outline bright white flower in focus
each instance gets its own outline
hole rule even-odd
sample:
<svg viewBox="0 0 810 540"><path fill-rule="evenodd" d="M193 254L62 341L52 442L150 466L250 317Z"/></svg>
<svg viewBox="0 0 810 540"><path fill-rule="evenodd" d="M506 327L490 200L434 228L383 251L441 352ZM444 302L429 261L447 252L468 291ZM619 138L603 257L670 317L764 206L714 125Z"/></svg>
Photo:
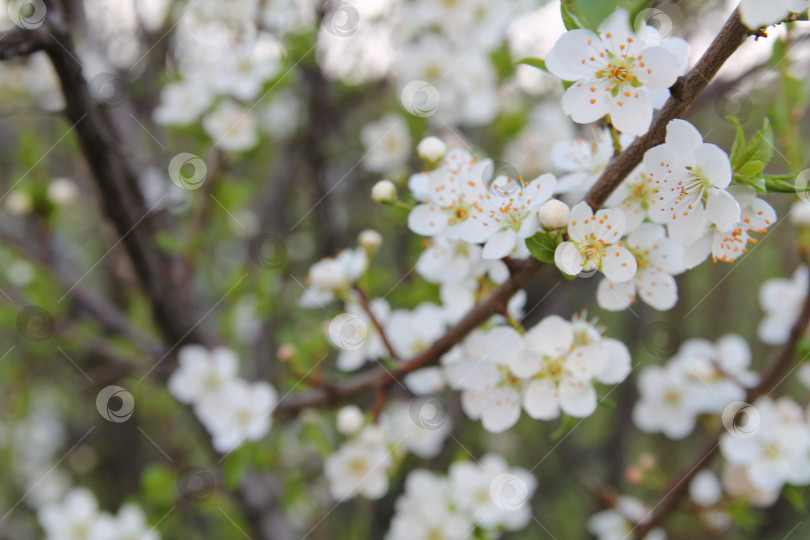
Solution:
<svg viewBox="0 0 810 540"><path fill-rule="evenodd" d="M767 1L759 0L742 0L739 7L742 20L748 27L755 30L761 27L773 24L783 20L791 13L800 13L810 8L810 0L771 0Z"/></svg>
<svg viewBox="0 0 810 540"><path fill-rule="evenodd" d="M626 221L626 232L628 233L638 228L644 222L650 208L650 202L654 189L651 178L644 170L643 166L639 166L632 172L625 179L611 194L605 202L606 207L619 209L624 213Z"/></svg>
<svg viewBox="0 0 810 540"><path fill-rule="evenodd" d="M616 283L606 279L600 282L597 292L597 299L601 308L613 311L625 309L638 298L658 310L669 310L677 303L677 284L673 276L684 271L683 258L683 247L666 237L664 226L648 223L641 226L626 238L625 245L636 259L638 269L632 280L622 283Z"/></svg>
<svg viewBox="0 0 810 540"><path fill-rule="evenodd" d="M310 267L307 280L309 286L300 301L300 306L308 308L319 308L331 301L336 297L345 297L350 291L352 284L364 274L368 265L368 255L363 248L357 249L346 249L340 252L337 256L324 258Z"/></svg>
<svg viewBox="0 0 810 540"><path fill-rule="evenodd" d="M482 202L472 208L472 218L486 230L485 234L487 238L482 255L486 259L500 259L512 253L523 240L534 235L539 227L538 209L549 200L557 184L556 178L550 174L545 174L529 182L524 182L522 178L513 179L505 176L497 176L489 186Z"/></svg>
<svg viewBox="0 0 810 540"><path fill-rule="evenodd" d="M262 438L269 432L272 422L272 413L278 400L276 389L266 382L249 383L240 379L235 379L222 388L217 394L206 396L195 405L195 412L212 436L214 449L222 453L233 451L247 441L256 441Z"/></svg>
<svg viewBox="0 0 810 540"><path fill-rule="evenodd" d="M590 517L587 525L588 531L596 536L598 540L624 540L632 536L632 532L636 524L644 520L649 514L649 510L637 499L627 496L619 496L616 501L614 508L599 512ZM666 540L666 534L661 528L654 528L645 536L644 540Z"/></svg>
<svg viewBox="0 0 810 540"><path fill-rule="evenodd" d="M326 458L324 465L324 473L329 482L330 490L332 497L340 501L360 495L370 499L380 499L388 490L388 479L387 472L392 463L391 455L387 447L386 439L376 426L369 426L354 439L344 444L333 454Z"/></svg>
<svg viewBox="0 0 810 540"><path fill-rule="evenodd" d="M641 135L647 131L652 120L653 106L648 93L664 91L674 84L678 77L681 65L686 63L665 46L650 46L634 33L628 22L628 13L624 10L617 10L600 27L599 35L589 30L579 29L568 31L559 39L546 57L546 65L549 71L565 80L576 81L566 92L562 100L563 110L579 123L591 123L609 114L616 129L626 133Z"/></svg>
<svg viewBox="0 0 810 540"><path fill-rule="evenodd" d="M237 377L238 365L238 359L233 350L225 347L216 348L210 351L201 345L187 345L180 349L178 356L178 368L170 377L168 381L168 387L173 396L182 403L190 404L195 403L207 396L218 392Z"/></svg>
<svg viewBox="0 0 810 540"><path fill-rule="evenodd" d="M766 281L761 287L759 293L759 301L765 315L759 326L758 331L759 338L764 342L773 345L779 345L786 342L790 332L801 311L807 291L810 273L804 265L798 267L791 279L779 278Z"/></svg>
<svg viewBox="0 0 810 540"><path fill-rule="evenodd" d="M620 240L625 230L625 216L620 210L612 209L599 210L595 215L587 203L581 202L571 210L571 221L568 226L569 241L563 242L555 249L555 263L562 272L571 275L577 275L583 271L600 270L610 280L618 283L630 280L636 274L637 266L635 257L625 248Z"/></svg>
<svg viewBox="0 0 810 540"><path fill-rule="evenodd" d="M741 208L739 203L726 189L732 181L732 169L728 155L716 145L705 143L699 131L687 121L678 119L670 122L667 127L666 142L647 151L643 159L644 168L650 176L654 187L650 202L649 217L656 222L666 224L670 238L687 247L699 240L706 232L710 225L714 225L720 231L731 231L741 218Z"/></svg>
<svg viewBox="0 0 810 540"><path fill-rule="evenodd" d="M472 243L480 243L487 239L488 231L471 218L475 210L483 210L481 204L486 194L484 180L487 170L493 168L489 160L478 160L466 151L461 149L452 149L445 155L439 168L427 173L427 184L424 189L425 200L410 212L408 222L410 230L424 236L438 236L446 233L450 239L459 239Z"/></svg>
<svg viewBox="0 0 810 540"><path fill-rule="evenodd" d="M363 158L363 166L371 172L384 173L397 168L405 163L411 151L411 137L406 123L397 114L388 114L378 121L369 123L363 126L360 135L361 141L366 152Z"/></svg>
<svg viewBox="0 0 810 540"><path fill-rule="evenodd" d="M218 147L228 151L241 151L253 148L258 143L257 122L252 113L233 101L225 101L203 119L202 123L206 132Z"/></svg>

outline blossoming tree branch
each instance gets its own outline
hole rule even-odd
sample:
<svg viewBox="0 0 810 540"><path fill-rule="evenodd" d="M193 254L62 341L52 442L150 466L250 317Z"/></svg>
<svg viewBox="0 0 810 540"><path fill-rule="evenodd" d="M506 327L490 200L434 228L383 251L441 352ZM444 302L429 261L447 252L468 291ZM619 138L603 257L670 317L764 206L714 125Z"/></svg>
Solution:
<svg viewBox="0 0 810 540"><path fill-rule="evenodd" d="M0 222L5 279L2 312L15 334L0 363L0 466L12 481L0 491L0 530L19 538L116 540L202 537L295 538L477 539L593 536L602 540L695 537L785 538L803 528L805 486L810 485L809 338L810 169L805 168L807 0L741 1L739 5L561 0L534 6L478 0L438 3L420 0L284 2L8 0L0 33L1 135L22 128L2 159L5 213ZM748 87L737 95L722 89L726 80Z"/></svg>

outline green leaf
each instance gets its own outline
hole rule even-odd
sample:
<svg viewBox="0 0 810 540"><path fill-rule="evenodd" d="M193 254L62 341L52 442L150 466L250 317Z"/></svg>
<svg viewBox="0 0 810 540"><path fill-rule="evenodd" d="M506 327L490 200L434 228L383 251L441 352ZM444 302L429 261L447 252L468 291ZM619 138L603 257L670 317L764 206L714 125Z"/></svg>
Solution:
<svg viewBox="0 0 810 540"><path fill-rule="evenodd" d="M741 167L737 171L737 175L743 178L751 178L756 176L761 175L764 169L764 165L762 161L748 161Z"/></svg>
<svg viewBox="0 0 810 540"><path fill-rule="evenodd" d="M575 15L576 9L572 0L561 0L561 15L565 26L567 30L571 30L583 28L584 26L578 17Z"/></svg>
<svg viewBox="0 0 810 540"><path fill-rule="evenodd" d="M736 128L735 138L732 145L730 158L734 171L741 165L740 160L745 149L746 139L744 131L739 121L736 116L730 115L726 117Z"/></svg>
<svg viewBox="0 0 810 540"><path fill-rule="evenodd" d="M539 69L544 71L548 71L544 60L539 58L529 57L525 57L513 63L516 65L523 64L531 66Z"/></svg>
<svg viewBox="0 0 810 540"><path fill-rule="evenodd" d="M804 499L804 488L792 485L786 485L782 492L785 499L801 514L806 514L807 510Z"/></svg>
<svg viewBox="0 0 810 540"><path fill-rule="evenodd" d="M178 495L177 486L177 476L168 466L161 464L147 466L141 476L141 484L144 498L152 504L156 506L168 507L175 504Z"/></svg>
<svg viewBox="0 0 810 540"><path fill-rule="evenodd" d="M558 440L567 434L576 426L579 421L579 419L570 415L564 414L562 421L559 427L551 434L550 438L553 442Z"/></svg>
<svg viewBox="0 0 810 540"><path fill-rule="evenodd" d="M765 176L765 187L769 193L794 193L810 192L810 185L801 186L797 186L781 179L779 176Z"/></svg>
<svg viewBox="0 0 810 540"><path fill-rule="evenodd" d="M763 129L756 133L748 143L740 159L742 164L752 161L761 161L764 167L771 159L774 151L773 132L767 117L764 122Z"/></svg>
<svg viewBox="0 0 810 540"><path fill-rule="evenodd" d="M534 257L541 261L548 263L553 263L556 249L562 241L561 235L542 232L526 240L526 246Z"/></svg>

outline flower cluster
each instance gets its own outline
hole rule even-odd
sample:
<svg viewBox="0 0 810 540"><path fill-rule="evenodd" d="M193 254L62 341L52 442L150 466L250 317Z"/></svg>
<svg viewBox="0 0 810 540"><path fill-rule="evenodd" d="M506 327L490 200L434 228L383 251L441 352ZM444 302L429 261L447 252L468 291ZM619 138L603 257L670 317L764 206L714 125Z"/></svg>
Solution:
<svg viewBox="0 0 810 540"><path fill-rule="evenodd" d="M588 519L588 531L600 540L620 540L630 537L636 525L642 523L649 518L649 510L638 500L629 496L618 496L612 508L598 512ZM666 534L661 528L654 528L645 536L643 540L666 540Z"/></svg>
<svg viewBox="0 0 810 540"><path fill-rule="evenodd" d="M696 419L701 414L719 414L731 403L745 399L746 390L758 382L758 375L748 370L751 358L749 347L743 338L732 334L720 338L715 344L701 339L694 339L684 342L677 354L663 366L651 366L644 368L638 379L639 400L633 410L633 420L638 428L647 433L661 432L671 439L682 439L693 431Z"/></svg>
<svg viewBox="0 0 810 540"><path fill-rule="evenodd" d="M690 46L683 39L675 38L645 42L644 38L657 33L643 25L638 34L629 27L627 11L617 9L600 27L598 34L586 29L571 30L561 37L546 57L546 65L550 72L565 80L575 82L566 92L562 101L563 109L575 122L584 123L594 122L607 115L618 130L635 135L643 135L651 124L654 105L661 106L662 100L656 94L665 93L685 70Z"/></svg>
<svg viewBox="0 0 810 540"><path fill-rule="evenodd" d="M630 372L630 354L620 341L602 336L602 330L582 317L569 322L557 316L549 316L522 335L511 327L501 326L475 332L442 359L447 379L452 388L462 390L462 406L471 419L481 419L483 427L489 431L502 432L517 423L522 409L532 418L547 420L557 418L561 411L574 417L586 417L593 413L598 403L597 393L593 383L616 384L624 380Z"/></svg>
<svg viewBox="0 0 810 540"><path fill-rule="evenodd" d="M171 393L180 402L192 405L196 415L212 436L214 448L219 452L231 452L247 441L258 441L267 434L272 422L272 414L277 402L277 392L268 382L249 382L238 377L238 358L232 350L224 347L209 350L199 345L189 345L182 348L178 355L179 366L169 379L168 386Z"/></svg>
<svg viewBox="0 0 810 540"><path fill-rule="evenodd" d="M665 143L648 150L641 165L623 182L607 201L608 208L594 213L587 204L581 203L573 208L567 230L568 239L557 246L554 261L564 273L572 275L599 270L607 277L600 285L597 297L600 306L609 310L622 310L638 298L660 311L670 309L678 302L677 285L674 276L700 264L711 254L716 261L732 262L748 250L748 244L757 242L751 234L765 232L776 220L776 213L768 203L757 197L753 187L732 184L732 168L728 155L717 146L703 142L702 136L696 128L684 120L674 120L668 124ZM580 192L591 184L603 167L607 150L606 134L598 134L593 144L571 141L560 147L561 161L568 162L571 173L559 183L566 184L562 192Z"/></svg>
<svg viewBox="0 0 810 540"><path fill-rule="evenodd" d="M753 488L768 493L778 493L785 484L802 485L810 484L810 426L801 407L789 398L784 397L777 400L765 398L735 411L734 422L726 422L727 432L720 437L720 448L723 456L730 465L738 469Z"/></svg>
<svg viewBox="0 0 810 540"><path fill-rule="evenodd" d="M47 540L78 540L82 539L101 540L160 540L160 535L154 528L149 526L144 513L140 507L132 503L122 505L115 516L99 509L95 495L87 489L79 487L69 491L61 501L45 505L38 511L38 520L45 532Z"/></svg>
<svg viewBox="0 0 810 540"><path fill-rule="evenodd" d="M382 414L378 424L367 424L359 410L352 406L342 409L338 415L338 430L350 437L324 462L324 473L329 482L330 492L335 499L342 501L359 495L371 499L380 499L388 490L388 476L394 466L404 458L405 452L409 451L423 458L434 458L441 450L444 440L449 434L452 426L439 399L417 398L409 402L392 402Z"/></svg>
<svg viewBox="0 0 810 540"><path fill-rule="evenodd" d="M765 315L760 324L758 330L759 337L763 342L773 345L783 344L787 341L790 330L800 314L807 292L810 276L807 267L802 265L798 267L791 278L778 278L766 281L762 285L759 292L759 301Z"/></svg>
<svg viewBox="0 0 810 540"><path fill-rule="evenodd" d="M498 538L502 530L512 531L523 528L532 517L528 502L536 488L536 480L528 471L510 467L499 455L487 454L478 463L468 462L457 462L451 465L447 477L441 476L426 470L417 469L410 472L405 482L405 492L395 502L395 513L385 540L427 540L437 538L459 540L475 537Z"/></svg>

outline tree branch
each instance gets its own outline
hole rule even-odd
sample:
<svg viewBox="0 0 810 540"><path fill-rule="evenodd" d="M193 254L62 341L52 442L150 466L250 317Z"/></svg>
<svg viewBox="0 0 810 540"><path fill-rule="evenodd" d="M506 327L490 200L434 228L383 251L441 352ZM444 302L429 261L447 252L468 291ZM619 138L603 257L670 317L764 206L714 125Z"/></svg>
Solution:
<svg viewBox="0 0 810 540"><path fill-rule="evenodd" d="M686 493L692 478L712 459L719 449L719 438L727 431L723 427L708 441L705 447L689 465L678 475L676 480L672 483L659 503L634 529L633 534L634 538L643 539L651 529L664 522L677 507L681 499ZM798 343L805 334L810 323L810 293L805 299L801 313L792 328L787 342L772 363L770 368L758 385L747 392L746 402L752 404L761 398L771 393L784 379L790 372L794 365Z"/></svg>
<svg viewBox="0 0 810 540"><path fill-rule="evenodd" d="M668 123L684 113L706 87L724 63L751 33L741 22L739 14L736 9L699 61L689 73L679 79L670 90L671 96L656 116L648 132L628 146L623 153L611 160L595 185L590 189L585 199L594 210L599 209L613 191L641 162L646 151L655 146L664 142Z"/></svg>
<svg viewBox="0 0 810 540"><path fill-rule="evenodd" d="M35 29L16 28L5 32L0 32L0 61L18 57L26 56L45 49L49 42L49 38L47 32L43 31L44 25Z"/></svg>
<svg viewBox="0 0 810 540"><path fill-rule="evenodd" d="M342 384L333 386L329 392L322 389L315 389L297 396L292 396L279 403L277 409L279 413L296 411L303 408L332 405L354 398L375 388L384 390L395 381L420 368L435 364L441 356L462 340L474 329L495 314L504 310L510 298L533 278L544 265L538 260L530 259L515 263L513 272L509 279L424 352L406 363L403 367L393 373L381 368L362 373ZM586 196L586 200L591 207L598 209L623 180L641 161L645 152L650 148L664 141L667 124L673 119L683 114L703 90L725 61L743 42L750 32L740 21L739 15L736 10L730 17L698 63L687 75L679 79L670 91L672 95L654 120L649 132L637 140L611 161L596 183Z"/></svg>

